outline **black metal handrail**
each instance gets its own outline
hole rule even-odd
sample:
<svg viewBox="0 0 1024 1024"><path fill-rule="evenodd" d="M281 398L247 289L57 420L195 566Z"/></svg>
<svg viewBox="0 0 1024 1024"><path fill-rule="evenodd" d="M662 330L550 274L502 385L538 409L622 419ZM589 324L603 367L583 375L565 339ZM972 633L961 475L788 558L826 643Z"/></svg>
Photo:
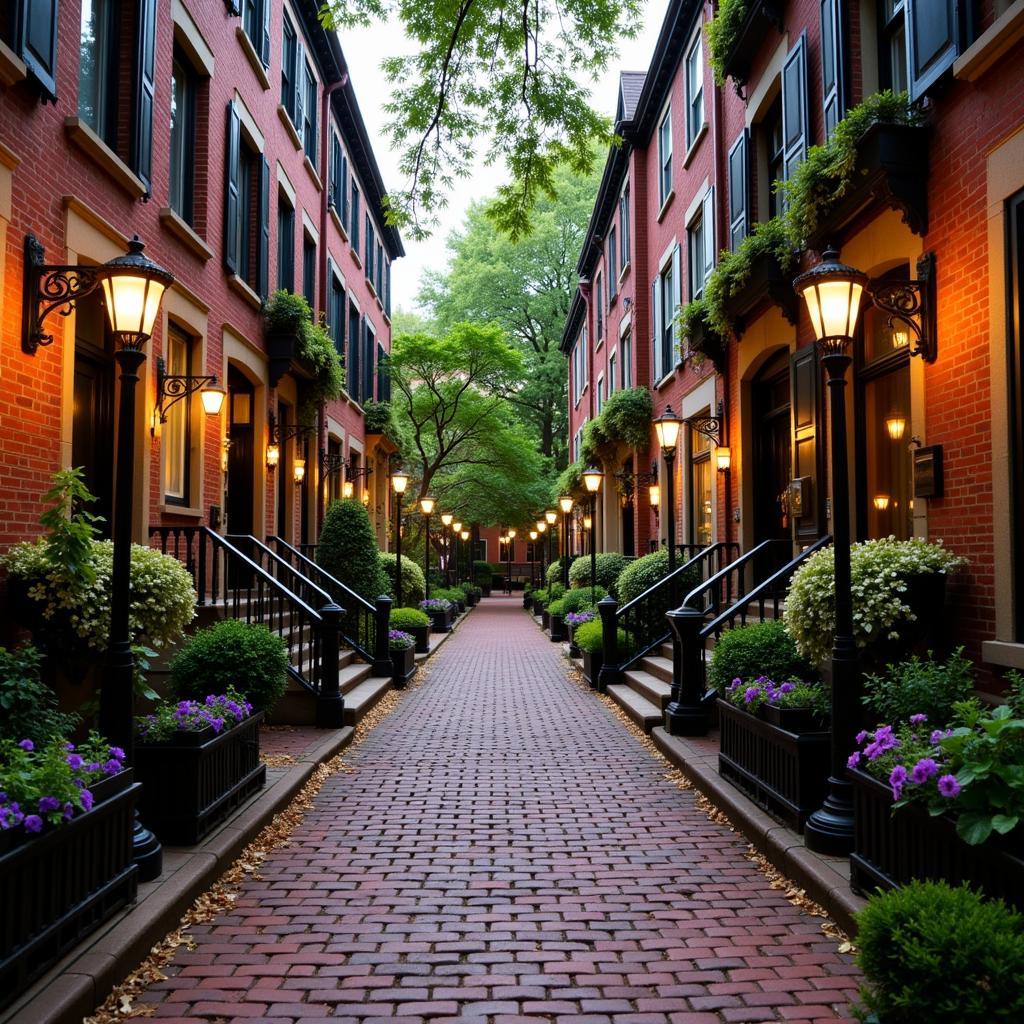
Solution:
<svg viewBox="0 0 1024 1024"><path fill-rule="evenodd" d="M780 554L784 557L784 553L792 548L790 540L770 539L760 543L731 561L690 591L682 600L681 606L695 608L717 615L721 608L731 606L735 600L734 594L740 594L743 590L743 575L748 567L756 569L755 562Z"/></svg>
<svg viewBox="0 0 1024 1024"><path fill-rule="evenodd" d="M203 531L204 527L196 525L159 525L149 527L150 540L159 538L159 550L164 554L170 555L183 563L192 576L197 593L197 604L201 606L206 604L208 573L211 567L208 555L208 545Z"/></svg>
<svg viewBox="0 0 1024 1024"><path fill-rule="evenodd" d="M283 558L253 535L240 535L226 534L225 539L298 596L306 603L312 606L321 607L332 602L339 603L336 596L318 585L306 575L297 570L289 561Z"/></svg>

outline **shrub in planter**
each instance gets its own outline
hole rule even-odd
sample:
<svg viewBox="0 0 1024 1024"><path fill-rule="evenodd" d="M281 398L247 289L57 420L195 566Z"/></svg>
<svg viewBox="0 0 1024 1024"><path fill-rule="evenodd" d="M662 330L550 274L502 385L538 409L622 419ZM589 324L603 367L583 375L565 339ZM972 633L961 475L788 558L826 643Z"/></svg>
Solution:
<svg viewBox="0 0 1024 1024"><path fill-rule="evenodd" d="M32 646L25 646L11 651L0 646L0 740L17 740L27 738L41 744L72 732L79 720L77 715L60 713L54 690L40 679L41 653Z"/></svg>
<svg viewBox="0 0 1024 1024"><path fill-rule="evenodd" d="M603 629L601 620L598 616L592 620L574 627L574 643L583 656L584 666L584 674L592 687L598 686L598 678L603 661ZM623 628L618 628L618 652L627 655L631 652L631 639Z"/></svg>
<svg viewBox="0 0 1024 1024"><path fill-rule="evenodd" d="M761 677L777 680L812 679L815 673L811 667L800 655L793 640L783 623L777 619L736 627L725 631L716 643L707 671L708 686L723 696L735 678L747 683Z"/></svg>
<svg viewBox="0 0 1024 1024"><path fill-rule="evenodd" d="M890 537L854 544L851 550L851 587L854 605L854 635L858 647L864 648L885 640L899 641L909 636L917 615L909 600L909 592L912 581L919 581L931 590L939 586L947 574L963 566L966 562L942 546L921 540L900 541ZM786 599L785 623L801 655L814 665L822 664L830 655L835 627L834 549L830 546L817 551L794 573Z"/></svg>
<svg viewBox="0 0 1024 1024"><path fill-rule="evenodd" d="M556 582L562 582L564 578L564 565L571 565L574 560L574 556L565 555L561 555L547 567L545 575L545 583L549 585Z"/></svg>
<svg viewBox="0 0 1024 1024"><path fill-rule="evenodd" d="M257 711L270 711L284 693L287 685L288 654L284 640L260 624L252 624L233 619L225 619L195 633L174 657L169 665L172 690L179 699L201 698L233 689L244 695Z"/></svg>
<svg viewBox="0 0 1024 1024"><path fill-rule="evenodd" d="M773 724L795 731L821 728L830 716L830 694L828 688L818 682L806 682L795 680L776 682L763 676L747 683L736 677L725 690L725 698L729 703L752 714L759 714Z"/></svg>
<svg viewBox="0 0 1024 1024"><path fill-rule="evenodd" d="M413 560L403 555L401 559L402 601L417 604L425 598L425 578L422 568ZM384 571L386 583L381 593L388 593L394 598L396 594L395 577L397 555L392 552L380 552L378 556L380 565Z"/></svg>
<svg viewBox="0 0 1024 1024"><path fill-rule="evenodd" d="M493 565L487 561L481 560L475 560L473 563L473 577L475 581L482 589L490 589L492 579L495 573L495 569Z"/></svg>
<svg viewBox="0 0 1024 1024"><path fill-rule="evenodd" d="M433 632L447 632L450 628L455 607L447 600L433 597L419 602L419 608L431 618L431 627Z"/></svg>
<svg viewBox="0 0 1024 1024"><path fill-rule="evenodd" d="M409 633L396 629L391 629L388 634L389 640L389 650L393 665L393 679L396 685L401 686L405 684L415 671L415 656L416 640L414 636Z"/></svg>
<svg viewBox="0 0 1024 1024"><path fill-rule="evenodd" d="M391 610L389 623L391 629L398 629L415 637L417 653L427 653L429 649L429 636L431 628L431 618L425 612L416 608L400 608Z"/></svg>
<svg viewBox="0 0 1024 1024"><path fill-rule="evenodd" d="M913 714L924 714L933 726L942 726L950 722L956 703L969 699L973 686L973 665L959 647L944 661L938 661L929 653L927 658L913 657L907 661L888 665L884 673L864 676L863 702L877 722L907 721Z"/></svg>
<svg viewBox="0 0 1024 1024"><path fill-rule="evenodd" d="M596 555L596 584L605 588L607 592L615 596L618 578L628 563L627 559L622 554L615 552L604 552ZM571 586L575 588L590 586L591 556L579 556L570 564L569 577Z"/></svg>
<svg viewBox="0 0 1024 1024"><path fill-rule="evenodd" d="M661 549L639 558L627 564L620 574L616 584L617 599L622 606L638 597L668 575L668 549ZM701 578L696 570L689 570L679 576L676 588L678 595L683 596L699 584ZM683 563L677 561L677 567Z"/></svg>
<svg viewBox="0 0 1024 1024"><path fill-rule="evenodd" d="M1000 901L986 901L968 887L954 888L940 882L914 882L900 889L874 896L857 916L858 963L867 981L861 990L860 1016L884 1024L981 1024L991 1021L1017 1022L1024 1019L1024 916L1008 908Z"/></svg>
<svg viewBox="0 0 1024 1024"><path fill-rule="evenodd" d="M591 599L591 591L589 587L582 589L570 589L559 599L564 609L563 614L582 611L593 607ZM603 587L594 588L594 600L599 601L607 595Z"/></svg>
<svg viewBox="0 0 1024 1024"><path fill-rule="evenodd" d="M366 509L359 500L343 499L332 502L326 512L316 552L316 560L327 573L372 604L378 596L388 592L388 581L381 564L375 535ZM347 605L343 594L332 595L343 608Z"/></svg>

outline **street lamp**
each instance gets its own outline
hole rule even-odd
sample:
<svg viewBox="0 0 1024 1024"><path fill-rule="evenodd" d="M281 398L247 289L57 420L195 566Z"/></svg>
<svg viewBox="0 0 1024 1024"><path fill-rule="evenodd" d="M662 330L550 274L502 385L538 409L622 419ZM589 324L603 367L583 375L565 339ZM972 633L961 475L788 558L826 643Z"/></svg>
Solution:
<svg viewBox="0 0 1024 1024"><path fill-rule="evenodd" d="M654 424L657 437L662 456L666 464L667 505L668 561L668 571L670 578L676 569L675 521L674 496L674 472L673 467L677 449L679 434L684 421L668 405L661 416L655 419ZM672 607L676 606L675 579L669 579L669 600Z"/></svg>
<svg viewBox="0 0 1024 1024"><path fill-rule="evenodd" d="M514 542L517 533L516 529L510 527L507 531L508 542L506 550L507 556L507 592L510 596L512 592L512 583L511 576L513 556Z"/></svg>
<svg viewBox="0 0 1024 1024"><path fill-rule="evenodd" d="M425 587L425 597L429 599L430 591L430 579L429 575L430 563L430 554L429 550L430 538L430 520L435 504L435 499L431 497L425 496L420 498L420 504L421 510L425 519L425 552L424 559Z"/></svg>
<svg viewBox="0 0 1024 1024"><path fill-rule="evenodd" d="M548 509L545 513L545 518L548 528L548 543L547 560L549 568L554 563L555 525L557 522L558 516L557 512Z"/></svg>
<svg viewBox="0 0 1024 1024"><path fill-rule="evenodd" d="M452 525L453 519L453 514L445 512L441 516L441 521L444 528L443 538L444 538L443 546L445 557L445 577L446 585L452 583L451 572L451 559L452 549L450 537L448 531ZM455 546L457 556L457 543Z"/></svg>
<svg viewBox="0 0 1024 1024"><path fill-rule="evenodd" d="M850 553L849 489L845 399L846 372L852 360L848 350L857 326L862 297L870 282L864 274L838 261L838 252L830 248L823 253L823 262L794 279L794 288L805 301L828 378L832 475L832 522L834 562L835 618L832 658L831 713L831 771L828 794L822 806L810 816L805 827L806 847L816 852L844 856L852 850L854 817L851 785L846 776L846 759L853 748L860 718L860 682L853 628Z"/></svg>
<svg viewBox="0 0 1024 1024"><path fill-rule="evenodd" d="M529 536L533 549L533 557L531 561L531 586L536 585L536 542L539 535L538 530L534 529L529 531Z"/></svg>
<svg viewBox="0 0 1024 1024"><path fill-rule="evenodd" d="M596 521L596 498L603 481L604 475L601 470L591 467L584 471L582 475L583 481L587 491L590 495L591 519L592 523L590 540L591 552L591 604L596 604L595 590L596 584L596 554L595 531L592 524Z"/></svg>
<svg viewBox="0 0 1024 1024"><path fill-rule="evenodd" d="M462 525L461 521L455 521L452 525L452 529L456 537L462 530ZM458 562L458 558L456 558L456 564L455 568L456 572L456 584L458 581L458 575L459 569Z"/></svg>
<svg viewBox="0 0 1024 1024"><path fill-rule="evenodd" d="M567 523L567 516L572 511L573 505L573 500L571 496L561 496L559 499L559 506L562 516L562 553L564 557L562 574L563 578L563 585L567 590L569 587L569 543Z"/></svg>
<svg viewBox="0 0 1024 1024"><path fill-rule="evenodd" d="M391 478L393 490L397 498L396 507L396 555L395 578L396 607L402 607L401 541L401 522L402 498L408 485L409 479L408 475L400 470L393 472Z"/></svg>
<svg viewBox="0 0 1024 1024"><path fill-rule="evenodd" d="M546 539L546 534L548 526L546 519L537 519L536 524L537 531L540 538L540 552L541 574L541 580L542 586L546 586L546 576L545 553L544 547Z"/></svg>
<svg viewBox="0 0 1024 1024"><path fill-rule="evenodd" d="M456 535L462 539L465 563L465 578L470 579L471 582L476 583L471 570L470 559L470 552L466 545L470 537L470 531L466 530L460 530ZM456 568L458 571L458 560L456 557Z"/></svg>

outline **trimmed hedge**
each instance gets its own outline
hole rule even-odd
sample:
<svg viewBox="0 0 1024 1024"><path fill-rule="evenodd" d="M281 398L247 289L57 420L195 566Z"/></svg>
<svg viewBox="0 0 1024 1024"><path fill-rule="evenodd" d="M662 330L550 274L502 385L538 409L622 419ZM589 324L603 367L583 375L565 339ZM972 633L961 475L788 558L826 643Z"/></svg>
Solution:
<svg viewBox="0 0 1024 1024"><path fill-rule="evenodd" d="M669 553L667 549L659 549L630 563L624 568L617 581L618 601L624 605L638 597L668 575ZM701 582L697 569L692 569L678 576L676 591L680 599ZM677 568L684 563L677 560Z"/></svg>
<svg viewBox="0 0 1024 1024"><path fill-rule="evenodd" d="M603 632L601 619L599 617L577 626L573 634L573 639L581 651L585 651L591 654L600 653L603 648ZM629 637L624 629L618 628L618 654L629 654L633 650Z"/></svg>
<svg viewBox="0 0 1024 1024"><path fill-rule="evenodd" d="M735 677L745 682L764 676L778 682L792 679L813 680L817 675L808 662L801 657L792 638L781 620L768 620L764 622L735 627L724 632L716 643L707 672L707 680L710 687L722 694Z"/></svg>
<svg viewBox="0 0 1024 1024"><path fill-rule="evenodd" d="M366 509L359 500L343 499L332 502L326 513L316 553L316 561L327 572L350 589L372 604L380 596L388 591L387 579L381 568L375 535ZM344 607L343 595L331 595Z"/></svg>
<svg viewBox="0 0 1024 1024"><path fill-rule="evenodd" d="M620 575L629 563L625 556L616 552L604 552L596 555L596 584L605 588L613 596L617 595L617 582ZM591 555L576 557L570 566L569 577L571 586L575 588L590 586Z"/></svg>
<svg viewBox="0 0 1024 1024"><path fill-rule="evenodd" d="M392 608L389 617L390 628L401 630L418 627L426 627L430 625L430 618L425 612L413 607Z"/></svg>
<svg viewBox="0 0 1024 1024"><path fill-rule="evenodd" d="M402 554L402 598L403 602L417 603L425 598L425 577L422 569L417 562ZM380 565L384 574L386 592L395 598L396 594L395 576L396 554L392 552L380 552L378 557Z"/></svg>

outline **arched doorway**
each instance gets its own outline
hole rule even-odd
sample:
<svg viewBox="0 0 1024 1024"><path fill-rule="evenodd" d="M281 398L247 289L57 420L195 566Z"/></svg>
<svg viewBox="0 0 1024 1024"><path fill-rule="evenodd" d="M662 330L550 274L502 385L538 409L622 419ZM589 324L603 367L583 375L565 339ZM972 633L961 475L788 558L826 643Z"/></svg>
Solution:
<svg viewBox="0 0 1024 1024"><path fill-rule="evenodd" d="M788 492L791 477L792 457L790 361L788 350L782 349L767 361L752 383L753 436L754 459L753 478L754 543L769 539L789 539L791 535Z"/></svg>

